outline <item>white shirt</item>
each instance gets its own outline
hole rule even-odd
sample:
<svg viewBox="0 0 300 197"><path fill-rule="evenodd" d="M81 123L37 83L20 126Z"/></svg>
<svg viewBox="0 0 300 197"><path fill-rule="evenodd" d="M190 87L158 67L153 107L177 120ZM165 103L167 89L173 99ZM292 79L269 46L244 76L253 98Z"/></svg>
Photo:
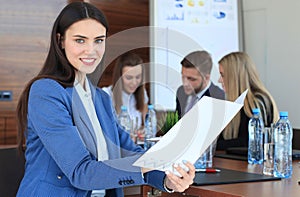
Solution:
<svg viewBox="0 0 300 197"><path fill-rule="evenodd" d="M134 124L134 128L140 128L142 124L142 114L136 107L136 100L133 94L129 94L124 91L122 91L122 105L126 106L131 119L133 120ZM112 86L108 86L110 87L103 87L102 89L111 96L111 97L113 101L113 95ZM147 104L149 100L149 99L145 90L144 93L144 103ZM115 105L114 102L113 105Z"/></svg>
<svg viewBox="0 0 300 197"><path fill-rule="evenodd" d="M211 84L211 82L210 80L208 84L207 84L206 88L203 89L203 90L196 94L197 97L197 101L200 99L207 90L207 88L208 90ZM187 104L185 108L185 112L186 112L190 102L192 102L192 97L194 96L190 95L189 95L187 99ZM193 103L194 104L197 102Z"/></svg>

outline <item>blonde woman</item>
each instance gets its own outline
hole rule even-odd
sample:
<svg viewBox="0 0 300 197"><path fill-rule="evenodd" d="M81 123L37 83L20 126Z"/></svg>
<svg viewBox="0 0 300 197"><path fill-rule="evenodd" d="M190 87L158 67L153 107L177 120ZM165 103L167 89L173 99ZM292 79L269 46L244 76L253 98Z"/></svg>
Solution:
<svg viewBox="0 0 300 197"><path fill-rule="evenodd" d="M223 57L219 62L219 67L220 75L219 82L221 83L226 95L226 100L233 101L248 88L248 92L244 102L244 106L224 130L218 140L217 149L222 150L232 147L248 147L248 124L249 120L252 115L252 108L260 108L262 118L266 127L271 125L270 124L278 120L279 116L276 104L273 98L260 79L255 65L249 56L243 52L233 52Z"/></svg>

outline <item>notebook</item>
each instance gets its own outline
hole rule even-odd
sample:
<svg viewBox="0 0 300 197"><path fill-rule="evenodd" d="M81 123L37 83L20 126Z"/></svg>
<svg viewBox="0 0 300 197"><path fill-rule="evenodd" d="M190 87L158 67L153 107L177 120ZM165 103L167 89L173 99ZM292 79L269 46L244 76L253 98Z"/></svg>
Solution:
<svg viewBox="0 0 300 197"><path fill-rule="evenodd" d="M280 180L281 178L263 175L264 174L258 174L246 172L242 172L233 170L225 169L221 169L221 173L202 173L197 172L194 181L193 185L200 186L209 185L228 184L239 183L248 182L269 181Z"/></svg>

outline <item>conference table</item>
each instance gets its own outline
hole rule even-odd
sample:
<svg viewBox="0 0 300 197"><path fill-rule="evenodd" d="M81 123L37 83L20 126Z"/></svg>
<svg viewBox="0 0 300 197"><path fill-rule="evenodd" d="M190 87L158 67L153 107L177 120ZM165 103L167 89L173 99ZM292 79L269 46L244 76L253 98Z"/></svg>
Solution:
<svg viewBox="0 0 300 197"><path fill-rule="evenodd" d="M180 196L197 197L195 196L208 197L277 197L300 197L300 186L298 182L300 181L300 160L293 160L293 173L291 178L278 180L265 181L249 182L225 184L221 184L201 186L197 186L191 185L186 191L182 193L175 193L177 192L171 194L164 192L159 191L149 186L136 187L126 188L125 195L126 196L136 197L141 196L145 197L162 196L171 196L173 197ZM214 157L213 162L213 167L218 168L232 170L251 173L262 174L262 165L252 165L247 163L247 161ZM11 165L5 165L10 167L10 169L1 168L6 171L2 173L8 173L9 175L2 175L6 177L11 176L15 173L17 168L14 164L23 165L23 162L16 162L14 157L12 157L13 161L9 160L7 158L0 158L3 164L5 163L2 161L11 162ZM0 148L15 151L17 147L0 146ZM17 188L20 176L17 175L19 178L13 181L16 182L15 189ZM6 182L0 184L0 186L4 186L7 188L6 184L13 185L10 183ZM0 197L2 193L3 195L3 190L1 188ZM1 155L5 157L5 153ZM16 154L10 155L7 156L13 156Z"/></svg>
<svg viewBox="0 0 300 197"><path fill-rule="evenodd" d="M239 197L243 196L248 197L300 197L300 186L297 181L300 181L300 165L299 161L293 161L293 173L291 178L287 179L276 180L266 181L250 182L227 184L212 185L202 186L190 186L185 192L181 193L177 193L169 194L164 192L160 193L156 191L157 196L190 196L213 197ZM253 173L262 174L262 165L252 165L247 163L247 161L219 158L214 158L214 165L216 168L220 168L233 170ZM156 196L149 193L154 191L150 186L144 186L142 190L142 196Z"/></svg>

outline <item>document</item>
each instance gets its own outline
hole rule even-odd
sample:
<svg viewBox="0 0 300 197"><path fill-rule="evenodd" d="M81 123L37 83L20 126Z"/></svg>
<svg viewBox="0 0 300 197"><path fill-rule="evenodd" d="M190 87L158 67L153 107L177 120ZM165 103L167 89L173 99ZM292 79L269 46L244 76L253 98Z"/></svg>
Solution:
<svg viewBox="0 0 300 197"><path fill-rule="evenodd" d="M174 163L181 165L183 160L189 161L194 163L217 137L226 126L239 111L242 107L247 93L247 90L237 98L235 102L226 101L205 96L196 103L191 110L182 117L161 139L137 160L133 165L136 166L164 171L168 170L175 173L172 167Z"/></svg>

